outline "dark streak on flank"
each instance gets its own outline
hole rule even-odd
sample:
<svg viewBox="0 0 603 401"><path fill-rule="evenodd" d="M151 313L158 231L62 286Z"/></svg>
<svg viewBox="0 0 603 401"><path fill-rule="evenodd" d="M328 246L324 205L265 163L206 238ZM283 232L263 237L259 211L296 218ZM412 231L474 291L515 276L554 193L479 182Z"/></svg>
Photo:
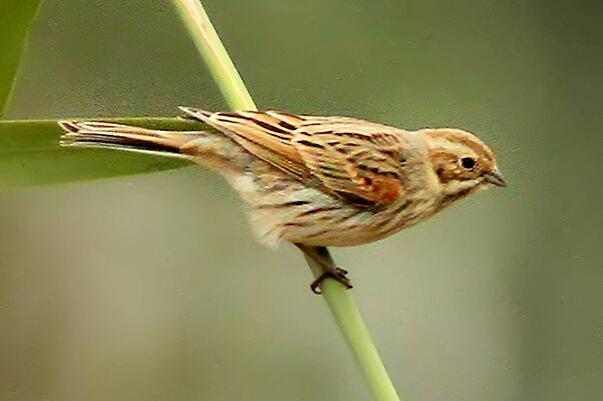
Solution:
<svg viewBox="0 0 603 401"><path fill-rule="evenodd" d="M309 202L307 201L301 200L297 200L295 201L291 201L282 203L270 204L266 204L258 206L258 209L280 209L298 206L304 206L309 204Z"/></svg>
<svg viewBox="0 0 603 401"><path fill-rule="evenodd" d="M384 226L391 221L393 217L399 214L405 209L407 209L412 202L410 200L406 200L403 204L396 208L397 209L392 212L387 214L391 216L391 218L382 220L376 227L380 228ZM399 226L397 225L388 230L387 232L394 230Z"/></svg>
<svg viewBox="0 0 603 401"><path fill-rule="evenodd" d="M339 206L332 206L328 207L320 207L311 209L298 214L297 216L298 218L305 217L320 213L333 211L338 210L342 207Z"/></svg>
<svg viewBox="0 0 603 401"><path fill-rule="evenodd" d="M348 192L340 191L336 191L337 194L346 199L352 203L356 206L363 207L372 207L376 205L376 203L370 200L361 197L352 193Z"/></svg>
<svg viewBox="0 0 603 401"><path fill-rule="evenodd" d="M298 223L290 222L285 224L282 226L286 228L291 227L304 227L307 225L303 223Z"/></svg>
<svg viewBox="0 0 603 401"><path fill-rule="evenodd" d="M321 230L316 232L305 236L306 239L313 238L329 233L330 230Z"/></svg>
<svg viewBox="0 0 603 401"><path fill-rule="evenodd" d="M344 222L350 219L355 217L365 211L362 209L356 209L352 214L340 217L336 219L330 221L330 224L339 224Z"/></svg>
<svg viewBox="0 0 603 401"><path fill-rule="evenodd" d="M322 230L315 233L307 235L305 238L313 238L317 237L321 235L327 234L334 230ZM344 228L338 228L337 231L339 233L345 232L359 228L357 227L359 226L355 224ZM354 213L354 214L347 216L344 217L335 221L329 222L332 223L336 223L336 222L340 223L356 215L358 213Z"/></svg>

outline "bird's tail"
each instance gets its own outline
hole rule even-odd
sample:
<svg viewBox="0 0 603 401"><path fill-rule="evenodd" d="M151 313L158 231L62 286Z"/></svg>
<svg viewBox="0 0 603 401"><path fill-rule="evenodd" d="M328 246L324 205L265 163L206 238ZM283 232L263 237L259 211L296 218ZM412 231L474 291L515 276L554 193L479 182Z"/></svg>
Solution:
<svg viewBox="0 0 603 401"><path fill-rule="evenodd" d="M180 132L156 130L105 122L80 122L71 120L59 121L60 126L65 132L61 138L61 146L103 148L122 150L166 156L184 158L190 158L196 149L189 145L205 133L201 132Z"/></svg>

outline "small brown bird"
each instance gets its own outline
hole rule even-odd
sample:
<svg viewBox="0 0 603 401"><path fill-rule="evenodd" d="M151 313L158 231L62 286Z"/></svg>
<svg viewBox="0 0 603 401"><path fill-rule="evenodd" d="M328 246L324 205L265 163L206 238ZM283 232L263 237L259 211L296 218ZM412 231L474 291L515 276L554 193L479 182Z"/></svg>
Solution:
<svg viewBox="0 0 603 401"><path fill-rule="evenodd" d="M108 148L184 158L217 171L226 179L249 205L251 225L263 243L274 247L282 240L293 243L309 256L324 266L329 275L351 288L345 271L327 263L321 258L321 247L359 245L382 239L429 217L456 201L480 189L506 185L490 148L471 133L458 129L446 128L411 131L347 117L322 117L290 114L274 111L211 112L189 107L181 107L187 117L207 124L215 130L178 132L155 130L103 122L60 121L60 125L65 131L62 144L66 146ZM312 289L316 292L322 278L312 283Z"/></svg>

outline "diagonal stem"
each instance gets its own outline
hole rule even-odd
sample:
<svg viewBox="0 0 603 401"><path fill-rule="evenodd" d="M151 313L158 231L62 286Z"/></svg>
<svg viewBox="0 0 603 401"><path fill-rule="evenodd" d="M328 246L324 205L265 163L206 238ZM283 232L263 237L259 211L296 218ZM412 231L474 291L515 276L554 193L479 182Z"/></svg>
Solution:
<svg viewBox="0 0 603 401"><path fill-rule="evenodd" d="M44 0L22 0L18 2L4 2L0 3L0 14L4 17L10 16L10 18L4 19L0 28L0 42L2 49L2 55L0 58L0 119L4 119L7 110L12 100L16 82L20 74L23 63L23 56L28 45L29 35L32 28L42 7Z"/></svg>
<svg viewBox="0 0 603 401"><path fill-rule="evenodd" d="M381 401L399 401L399 398L359 311L349 292L342 284L328 277L321 283L321 292L347 343L354 355L376 400ZM235 110L256 110L256 107L235 66L230 58L201 3L197 0L173 0L176 7L200 53L210 70L231 108ZM304 254L307 262L313 274L318 279L325 271L324 267L314 259ZM325 262L333 266L334 262L327 248L315 249Z"/></svg>
<svg viewBox="0 0 603 401"><path fill-rule="evenodd" d="M234 110L255 110L256 106L233 62L227 52L200 1L196 0L172 0L181 18L188 29L192 39L229 105Z"/></svg>
<svg viewBox="0 0 603 401"><path fill-rule="evenodd" d="M327 303L333 316L354 356L357 361L374 396L377 401L401 401L382 361L378 351L363 320L362 316L349 290L342 284L328 277L321 285L322 295ZM312 258L304 254L306 260L313 274L317 278L324 273L324 268ZM325 247L322 255L327 263L336 264Z"/></svg>

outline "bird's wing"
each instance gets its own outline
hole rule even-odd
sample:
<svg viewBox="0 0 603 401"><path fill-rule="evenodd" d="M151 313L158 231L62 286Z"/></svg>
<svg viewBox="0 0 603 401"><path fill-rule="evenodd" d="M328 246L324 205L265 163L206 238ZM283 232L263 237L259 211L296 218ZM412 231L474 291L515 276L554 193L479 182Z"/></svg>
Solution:
<svg viewBox="0 0 603 401"><path fill-rule="evenodd" d="M402 157L405 149L398 136L395 128L346 117L319 117L288 114L274 111L258 112L214 113L191 108L181 108L190 116L207 123L230 137L251 153L303 182L311 181L318 183L325 192L332 193L343 197L358 205L386 205L392 203L404 194L401 172Z"/></svg>
<svg viewBox="0 0 603 401"><path fill-rule="evenodd" d="M313 175L319 178L324 186L356 203L387 205L399 199L404 193L401 170L404 148L394 128L359 120L343 118L335 118L331 121L324 121L319 124L302 127L296 131L293 142L306 166L311 170Z"/></svg>
<svg viewBox="0 0 603 401"><path fill-rule="evenodd" d="M308 178L311 174L310 170L306 167L299 153L292 144L293 132L300 126L303 121L302 117L270 111L265 112L245 111L228 113L224 112L211 112L189 107L181 107L188 117L202 121L222 132L258 158L263 160L302 181Z"/></svg>

